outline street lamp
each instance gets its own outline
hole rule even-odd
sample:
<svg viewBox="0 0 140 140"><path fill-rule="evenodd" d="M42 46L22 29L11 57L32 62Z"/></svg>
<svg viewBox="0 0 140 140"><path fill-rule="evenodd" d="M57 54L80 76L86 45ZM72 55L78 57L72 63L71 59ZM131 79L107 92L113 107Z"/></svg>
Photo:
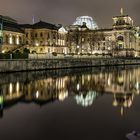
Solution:
<svg viewBox="0 0 140 140"><path fill-rule="evenodd" d="M78 44L77 49L78 56L80 54L79 50L80 46Z"/></svg>

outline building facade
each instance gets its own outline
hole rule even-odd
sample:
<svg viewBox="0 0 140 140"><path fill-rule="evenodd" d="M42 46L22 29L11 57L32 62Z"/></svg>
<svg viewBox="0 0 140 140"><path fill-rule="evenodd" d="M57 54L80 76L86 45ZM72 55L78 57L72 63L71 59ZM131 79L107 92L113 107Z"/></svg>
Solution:
<svg viewBox="0 0 140 140"><path fill-rule="evenodd" d="M0 22L1 20L0 29L0 43L1 49L0 49L2 53L12 51L24 45L24 31L23 31L15 20L10 18L11 17L0 16Z"/></svg>
<svg viewBox="0 0 140 140"><path fill-rule="evenodd" d="M40 21L34 24L24 24L20 25L14 20L8 17L0 16L1 25L0 40L1 48L1 52L17 51L17 50L22 52L25 48L29 49L30 53L37 53L50 54L54 53L61 54L86 54L104 55L108 54L112 56L138 56L140 51L140 46L139 27L135 26L134 21L128 15L124 14L123 9L121 9L119 16L113 17L113 24L111 28L105 29L100 29L94 20L90 17L86 16L78 17L72 25L64 27L61 25L56 25Z"/></svg>
<svg viewBox="0 0 140 140"><path fill-rule="evenodd" d="M29 24L21 25L20 25L23 30L24 30L25 36L24 41L25 39L25 45L30 51L30 53L54 53L52 52L61 53L68 53L67 50L68 52L66 45L66 34L63 30L63 27L54 25L52 24L41 21L40 22L30 25Z"/></svg>
<svg viewBox="0 0 140 140"><path fill-rule="evenodd" d="M139 31L139 27L135 26L134 22L133 22L132 18L127 15L124 14L123 10L122 8L119 16L117 16L113 17L113 25L111 28L105 29L98 29L96 28L97 26L90 28L88 28L89 22L83 22L83 24L81 27L81 22L76 20L77 24L71 25L73 26L68 26L68 30L69 30L68 34L69 46L70 50L72 53L83 54L88 54L86 53L93 54L106 54L110 53L110 54L123 56L132 55L139 55L140 48ZM81 21L83 20L81 17Z"/></svg>

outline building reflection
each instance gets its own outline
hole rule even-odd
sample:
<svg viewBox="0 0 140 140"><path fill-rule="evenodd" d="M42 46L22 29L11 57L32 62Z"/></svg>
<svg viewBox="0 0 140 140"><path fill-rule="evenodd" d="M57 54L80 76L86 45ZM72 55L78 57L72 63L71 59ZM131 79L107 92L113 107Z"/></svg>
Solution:
<svg viewBox="0 0 140 140"><path fill-rule="evenodd" d="M133 104L133 102L136 96L139 95L140 91L140 70L138 69L132 69L128 70L123 70L119 71L115 70L111 72L91 72L87 74L77 74L65 76L51 77L48 78L23 82L11 82L3 84L0 87L0 110L1 118L3 115L3 110L7 108L11 107L18 102L25 103L33 103L37 104L41 106L53 101L58 100L61 102L65 101L68 97L74 97L76 103L81 106L86 107L91 106L94 101L95 103L97 98L101 98L104 94L108 94L113 97L112 103L113 107L118 107L119 111L121 115L124 115L125 110L129 109Z"/></svg>

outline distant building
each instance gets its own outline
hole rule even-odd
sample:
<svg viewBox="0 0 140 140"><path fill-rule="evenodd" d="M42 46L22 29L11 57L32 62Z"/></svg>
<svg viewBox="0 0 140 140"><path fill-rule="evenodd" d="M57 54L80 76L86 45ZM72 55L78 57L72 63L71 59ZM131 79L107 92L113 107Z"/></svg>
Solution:
<svg viewBox="0 0 140 140"><path fill-rule="evenodd" d="M0 16L0 40L1 52L6 52L11 51L17 48L18 47L22 46L24 43L23 36L24 38L24 31L23 31L15 20L9 17L4 16Z"/></svg>
<svg viewBox="0 0 140 140"><path fill-rule="evenodd" d="M139 53L140 49L140 44L139 31L139 27L135 26L134 22L133 21L129 16L124 14L123 9L121 9L121 12L119 16L117 16L113 17L113 25L111 28L105 29L100 29L94 28L94 31L93 29L94 25L92 28L88 26L88 21L78 18L75 23L80 23L80 24L76 24L69 26L68 27L69 34L68 35L69 47L71 52L73 53L77 53L88 54L86 53L95 54L101 54L110 53L114 55L124 55L122 56L131 55L136 55ZM83 24L81 25L81 21L83 21Z"/></svg>
<svg viewBox="0 0 140 140"><path fill-rule="evenodd" d="M25 42L25 46L29 49L31 53L51 53L55 52L60 53L67 53L66 40L66 35L65 37L66 32L64 31L63 27L60 28L53 24L48 23L41 21L40 21L36 23L31 25L27 24L21 25L19 26L24 30L25 34L25 39L24 37Z"/></svg>
<svg viewBox="0 0 140 140"><path fill-rule="evenodd" d="M119 16L113 17L113 24L111 28L100 29L96 23L91 17L87 16L82 16L77 18L75 22L71 25L64 27L61 25L56 25L42 21L32 24L24 24L20 25L14 20L8 17L0 16L0 38L1 52L15 51L17 50L22 51L26 48L29 49L30 53L39 53L50 54L54 53L63 54L89 54L103 55L107 54L117 56L135 56L140 55L140 44L139 27L135 26L134 22L130 16L124 14L123 9L121 9Z"/></svg>

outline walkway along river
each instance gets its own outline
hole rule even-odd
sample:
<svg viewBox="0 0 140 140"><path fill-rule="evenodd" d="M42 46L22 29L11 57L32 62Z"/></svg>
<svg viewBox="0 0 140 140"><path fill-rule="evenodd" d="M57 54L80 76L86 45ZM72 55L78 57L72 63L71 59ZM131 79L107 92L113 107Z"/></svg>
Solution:
<svg viewBox="0 0 140 140"><path fill-rule="evenodd" d="M8 72L25 71L33 71L38 70L55 69L72 68L87 67L102 66L127 65L140 64L140 59L138 58L58 58L54 59L24 59L20 60L15 59L9 60L0 60L0 72Z"/></svg>

